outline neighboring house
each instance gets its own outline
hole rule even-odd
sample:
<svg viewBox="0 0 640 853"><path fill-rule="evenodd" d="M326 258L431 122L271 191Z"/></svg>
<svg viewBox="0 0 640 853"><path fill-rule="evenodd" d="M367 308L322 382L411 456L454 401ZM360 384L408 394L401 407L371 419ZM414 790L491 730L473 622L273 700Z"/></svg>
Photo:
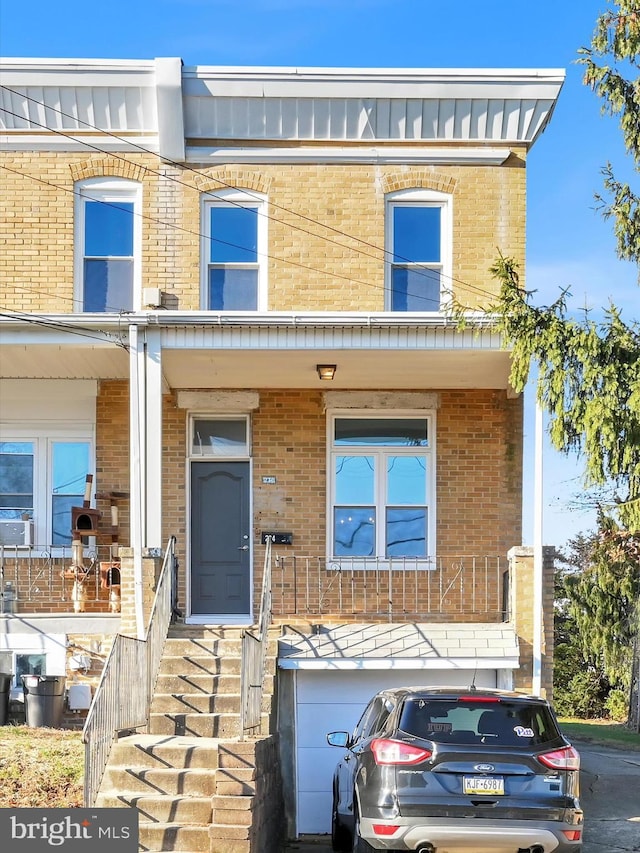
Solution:
<svg viewBox="0 0 640 853"><path fill-rule="evenodd" d="M536 665L542 688L551 688L551 607L541 635L536 633L535 596L552 596L552 573L547 565L544 586L521 542L523 405L509 385L510 356L480 309L490 305L499 287L488 271L499 251L525 265L526 158L552 113L565 74L560 70L372 69L183 67L179 60L7 60L1 65L2 229L0 324L0 532L3 578L18 593L15 614L4 616L4 666L64 672L63 648L81 649L72 678L89 675L117 631L142 635L148 560L175 534L180 558L179 603L186 624L251 626L259 603L266 535L273 534L273 621L284 626L278 665L279 727L287 752L282 762L295 833L327 831L330 795L326 785L335 756L324 742L325 730L352 727L366 699L382 685L421 681L533 689ZM91 569L78 604L72 506L90 508L81 557ZM121 615L105 572L112 562L122 545ZM462 331L449 311L454 301L469 308L469 325Z"/></svg>

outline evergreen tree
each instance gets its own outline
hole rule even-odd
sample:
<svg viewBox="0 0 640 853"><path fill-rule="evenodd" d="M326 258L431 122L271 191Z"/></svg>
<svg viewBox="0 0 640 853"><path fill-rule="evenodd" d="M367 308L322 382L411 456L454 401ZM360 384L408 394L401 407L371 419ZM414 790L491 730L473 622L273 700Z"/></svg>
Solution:
<svg viewBox="0 0 640 853"><path fill-rule="evenodd" d="M568 316L566 291L551 306L535 307L530 295L521 289L515 262L500 256L492 271L501 283L500 301L492 309L505 342L512 350L511 382L516 390L523 391L533 364L538 365L537 398L550 417L549 437L559 452L577 452L585 459L585 485L612 485L616 507L599 518L599 536L591 551L589 568L580 574L566 578L571 615L591 657L605 678L628 689L634 677L631 694L639 696L640 658L633 663L633 645L639 651L640 535L640 329L637 320L624 321L618 308L611 302L604 320L596 323L587 316L579 321ZM618 118L624 144L636 172L640 171L640 82L638 75L640 40L640 7L637 0L619 0L598 18L590 47L580 50L585 82L601 100L603 113ZM638 264L640 260L640 199L629 184L617 179L610 162L603 167L604 193L595 197L605 218L612 220L619 258ZM640 730L640 701L631 700L630 722Z"/></svg>
<svg viewBox="0 0 640 853"><path fill-rule="evenodd" d="M597 323L588 317L578 321L568 316L566 291L552 306L534 307L530 295L520 287L517 267L511 259L500 257L491 271L502 283L499 304L492 307L507 345L511 346L513 357L511 380L516 390L524 390L533 363L538 365L537 397L550 416L550 439L560 452L578 452L585 458L586 485L610 484L614 487L618 521L629 531L640 531L640 328L637 321L625 322L615 304L610 304L604 322ZM637 76L640 42L640 8L635 0L620 0L598 19L590 48L581 48L579 61L585 66L584 81L600 97L604 113L618 117L625 146L637 172L640 168L640 81ZM604 216L613 219L619 257L638 264L640 260L640 200L628 185L617 180L610 163L604 167L605 195L597 196Z"/></svg>

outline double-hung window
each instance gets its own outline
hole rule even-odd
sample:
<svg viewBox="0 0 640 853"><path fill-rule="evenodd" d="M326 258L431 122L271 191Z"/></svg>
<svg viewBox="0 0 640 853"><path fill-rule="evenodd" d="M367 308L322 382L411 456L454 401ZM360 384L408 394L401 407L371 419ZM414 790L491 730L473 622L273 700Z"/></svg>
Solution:
<svg viewBox="0 0 640 853"><path fill-rule="evenodd" d="M378 560L408 559L412 562L425 559L433 552L433 514L431 510L434 475L433 470L431 429L432 417L424 414L390 416L367 414L334 415L330 420L330 459L331 482L330 549L332 557L350 559L357 562L371 558Z"/></svg>
<svg viewBox="0 0 640 853"><path fill-rule="evenodd" d="M13 435L5 434L0 440L0 543L16 545L33 544L37 546L63 546L71 543L71 507L82 505L87 474L92 470L93 442L89 430L77 429L54 436L52 431L26 427L15 430ZM28 536L24 532L26 524L33 527Z"/></svg>
<svg viewBox="0 0 640 853"><path fill-rule="evenodd" d="M258 193L248 193L232 190L206 195L203 199L203 309L215 311L250 311L264 309L266 300L266 266L265 262L266 230L265 199Z"/></svg>
<svg viewBox="0 0 640 853"><path fill-rule="evenodd" d="M76 194L76 302L82 312L115 313L134 310L140 289L140 185L129 180L100 178L88 180L77 185Z"/></svg>
<svg viewBox="0 0 640 853"><path fill-rule="evenodd" d="M392 311L405 312L439 312L446 303L450 288L450 229L451 207L449 196L439 192L420 190L409 190L393 194L387 198L387 308Z"/></svg>

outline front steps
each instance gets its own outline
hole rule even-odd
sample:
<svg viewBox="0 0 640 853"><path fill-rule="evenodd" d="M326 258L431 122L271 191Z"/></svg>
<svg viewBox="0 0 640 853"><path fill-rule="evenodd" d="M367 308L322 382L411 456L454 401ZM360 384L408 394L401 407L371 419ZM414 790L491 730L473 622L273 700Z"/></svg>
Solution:
<svg viewBox="0 0 640 853"><path fill-rule="evenodd" d="M96 805L100 807L132 807L138 809L140 822L140 852L180 851L184 853L254 853L256 793L256 755L261 739L269 734L270 705L273 688L277 642L271 641L267 655L262 734L258 737L240 741L240 699L241 629L172 626L165 646L150 715L150 734L133 735L120 739L113 747Z"/></svg>

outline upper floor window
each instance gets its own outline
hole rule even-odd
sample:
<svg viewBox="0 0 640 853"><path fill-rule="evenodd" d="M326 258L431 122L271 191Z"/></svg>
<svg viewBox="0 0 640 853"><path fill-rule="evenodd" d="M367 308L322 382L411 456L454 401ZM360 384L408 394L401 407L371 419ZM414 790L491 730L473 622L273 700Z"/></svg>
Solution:
<svg viewBox="0 0 640 853"><path fill-rule="evenodd" d="M76 297L82 311L114 313L133 310L135 306L135 294L139 293L140 267L140 210L141 198L140 185L128 180L113 178L90 179L80 184L77 196L76 237Z"/></svg>
<svg viewBox="0 0 640 853"><path fill-rule="evenodd" d="M378 416L371 414L334 416L331 421L331 483L330 490L331 512L331 556L366 562L366 558L387 559L425 559L432 551L433 515L430 511L434 479L432 460L431 418L424 415Z"/></svg>
<svg viewBox="0 0 640 853"><path fill-rule="evenodd" d="M257 193L247 193L236 190L227 190L205 196L203 202L203 309L216 311L229 310L259 310L266 308L266 232L265 199Z"/></svg>
<svg viewBox="0 0 640 853"><path fill-rule="evenodd" d="M387 198L387 248L388 254L387 309L392 311L413 312L427 312L440 311L446 303L449 294L451 242L450 232L451 210L450 196L439 192L416 189L394 193Z"/></svg>

